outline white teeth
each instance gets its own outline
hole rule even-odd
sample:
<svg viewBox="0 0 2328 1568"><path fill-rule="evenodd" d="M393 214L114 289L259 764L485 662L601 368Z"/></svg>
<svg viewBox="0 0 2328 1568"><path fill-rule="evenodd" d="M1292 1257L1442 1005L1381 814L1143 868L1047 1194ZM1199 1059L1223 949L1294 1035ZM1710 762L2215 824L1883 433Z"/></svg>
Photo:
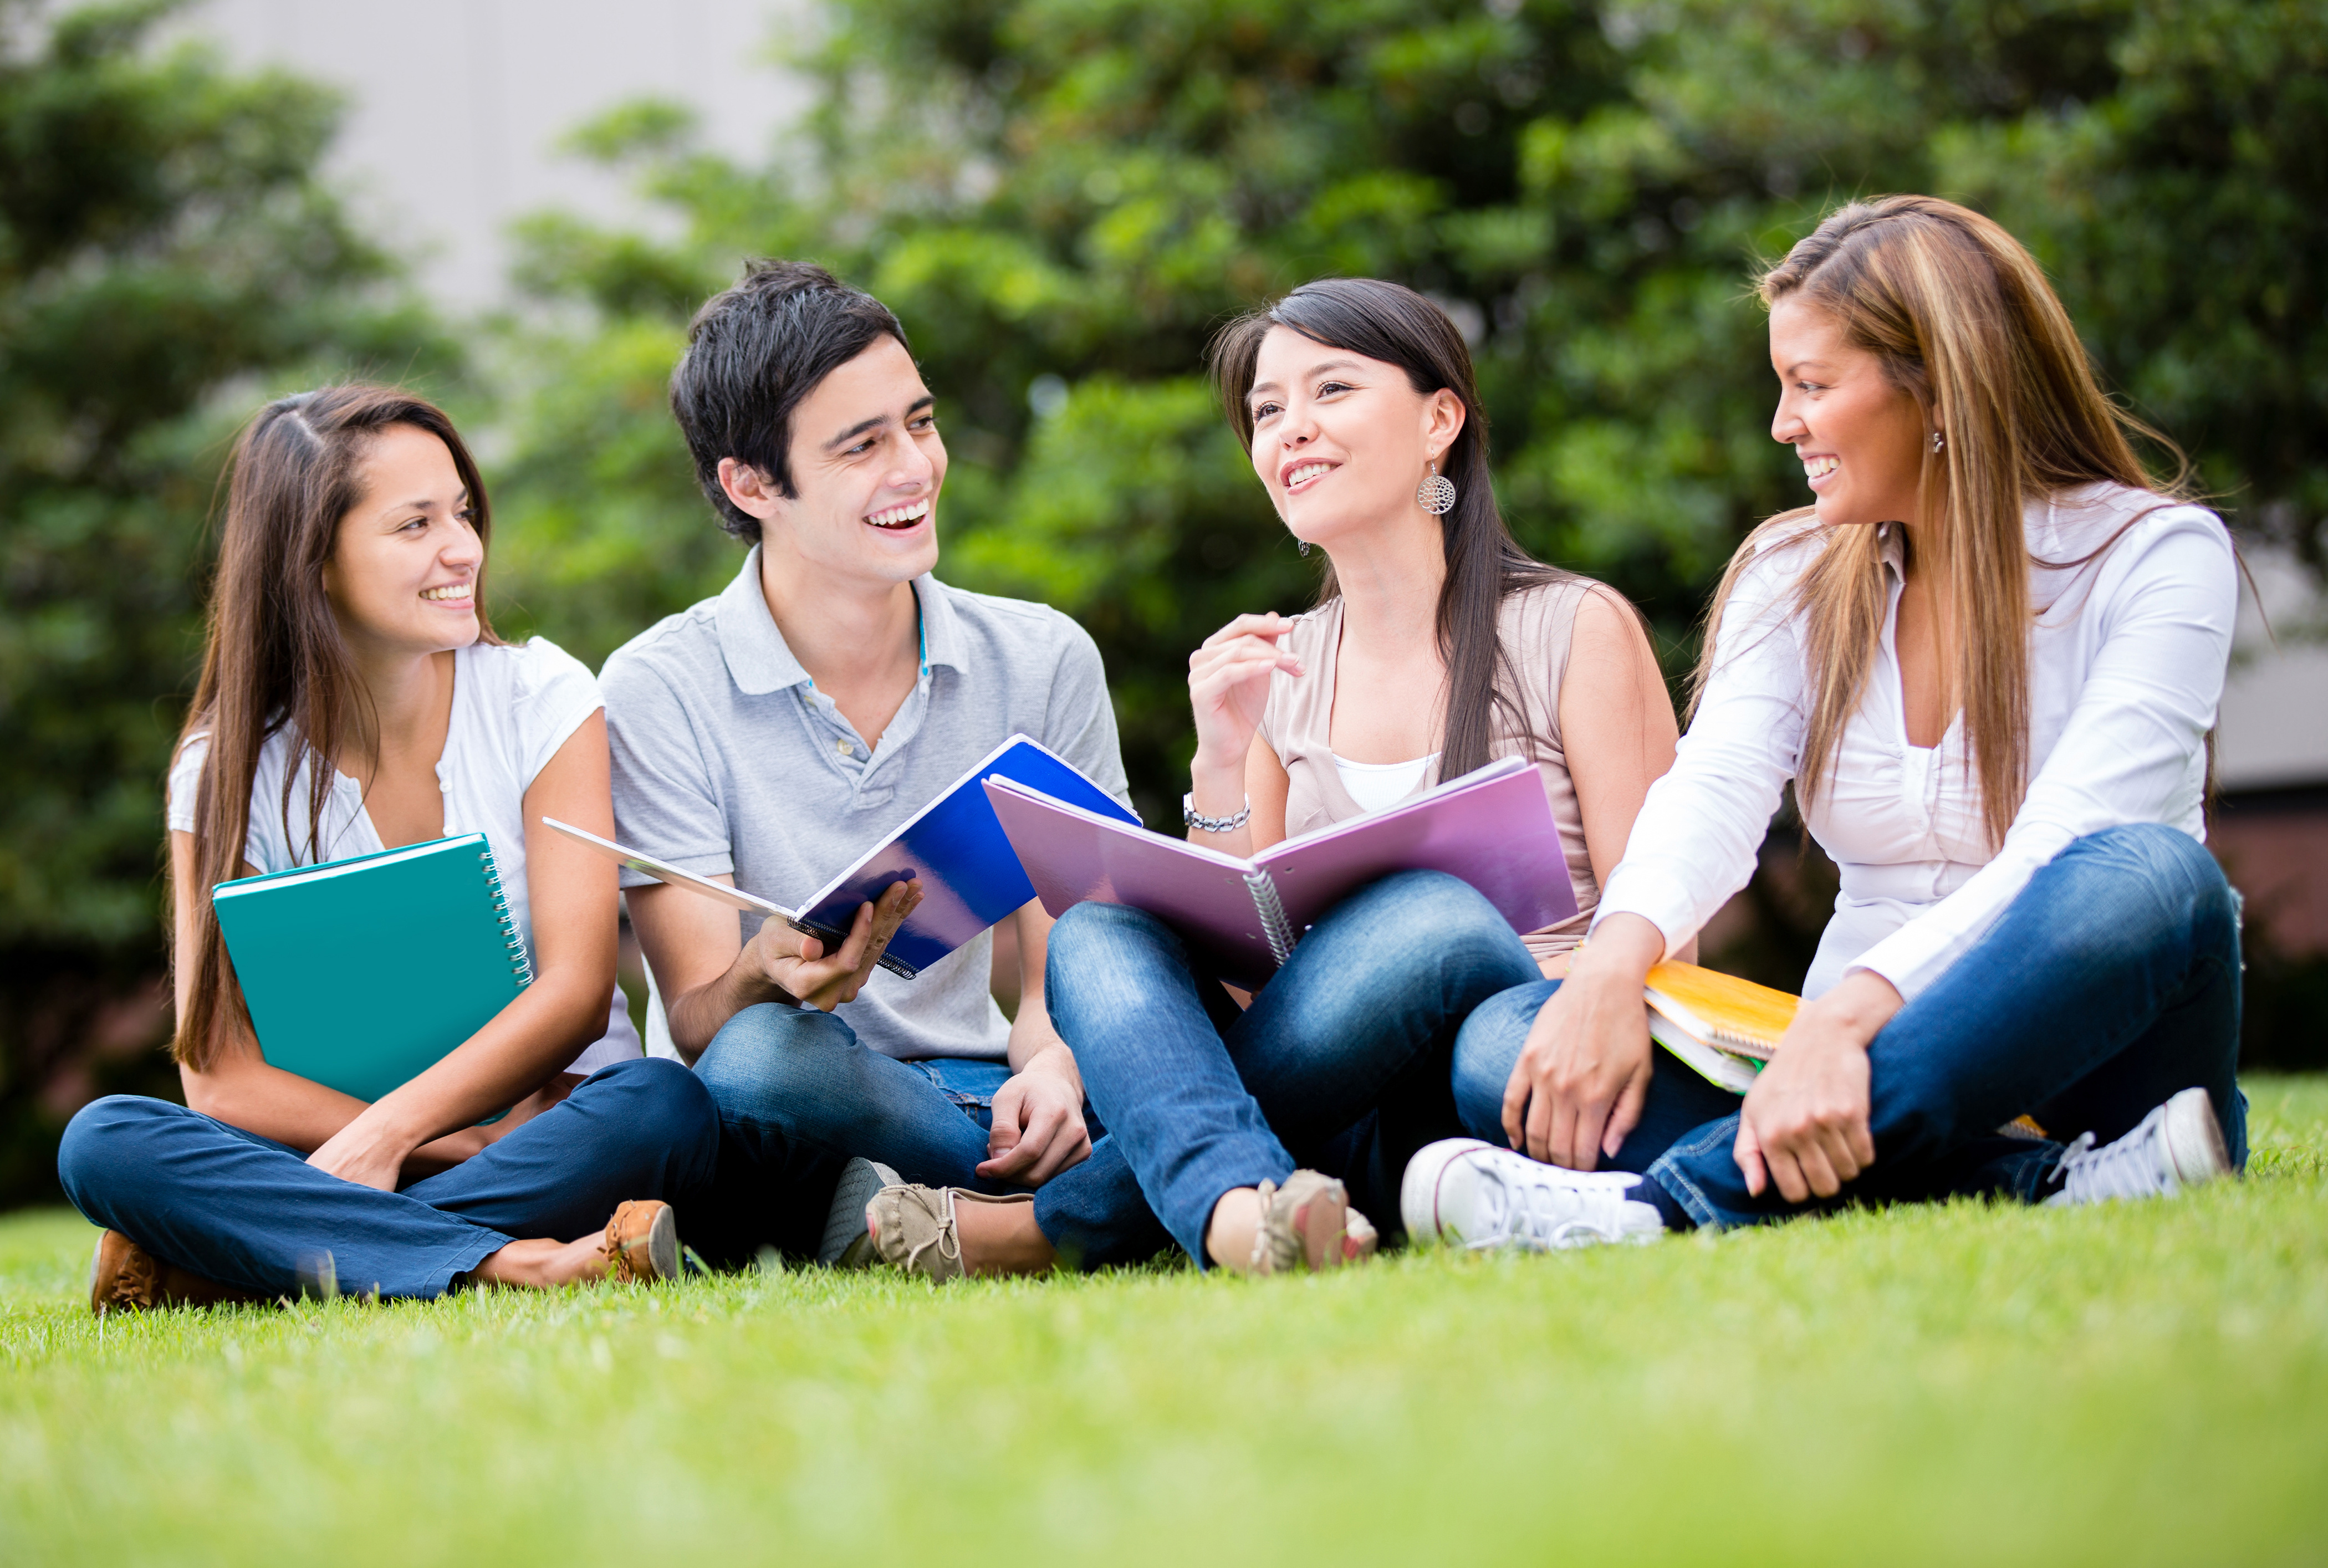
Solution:
<svg viewBox="0 0 2328 1568"><path fill-rule="evenodd" d="M1332 465L1322 463L1315 463L1300 466L1291 472L1287 482L1289 487L1297 486L1310 479L1330 471Z"/></svg>
<svg viewBox="0 0 2328 1568"><path fill-rule="evenodd" d="M864 520L875 527L896 527L915 521L927 515L930 502L926 499L869 515Z"/></svg>
<svg viewBox="0 0 2328 1568"><path fill-rule="evenodd" d="M1825 455L1804 459L1804 465L1807 478L1819 478L1836 471L1840 465L1839 458Z"/></svg>
<svg viewBox="0 0 2328 1568"><path fill-rule="evenodd" d="M473 587L467 584L455 584L423 591L421 596L431 601L444 601L465 600L471 596Z"/></svg>

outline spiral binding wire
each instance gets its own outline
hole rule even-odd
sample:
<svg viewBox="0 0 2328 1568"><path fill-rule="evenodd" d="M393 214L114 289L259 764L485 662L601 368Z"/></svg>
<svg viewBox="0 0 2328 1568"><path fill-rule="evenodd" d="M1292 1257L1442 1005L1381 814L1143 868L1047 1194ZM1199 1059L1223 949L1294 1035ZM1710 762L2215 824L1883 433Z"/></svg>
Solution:
<svg viewBox="0 0 2328 1568"><path fill-rule="evenodd" d="M1253 897L1275 962L1281 966L1288 961L1296 939L1273 882L1264 870L1243 878Z"/></svg>
<svg viewBox="0 0 2328 1568"><path fill-rule="evenodd" d="M510 906L491 848L487 845L481 850L481 860L483 866L495 915L511 955L512 971L521 990L530 985L533 975L526 945Z"/></svg>

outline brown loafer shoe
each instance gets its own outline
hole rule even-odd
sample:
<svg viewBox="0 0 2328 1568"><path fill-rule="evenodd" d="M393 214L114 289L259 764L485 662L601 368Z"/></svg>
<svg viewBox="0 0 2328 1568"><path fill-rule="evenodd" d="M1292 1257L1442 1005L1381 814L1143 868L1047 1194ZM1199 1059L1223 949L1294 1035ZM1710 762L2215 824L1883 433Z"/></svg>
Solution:
<svg viewBox="0 0 2328 1568"><path fill-rule="evenodd" d="M96 1316L180 1305L208 1306L225 1303L260 1301L267 1298L230 1289L160 1260L119 1232L103 1231L93 1252L89 1277L90 1307Z"/></svg>
<svg viewBox="0 0 2328 1568"><path fill-rule="evenodd" d="M868 1204L868 1248L876 1261L942 1283L962 1278L964 1274L955 1209L958 1203L1004 1205L1032 1204L1032 1193L994 1197L966 1189L906 1184L881 1188Z"/></svg>
<svg viewBox="0 0 2328 1568"><path fill-rule="evenodd" d="M1263 1216L1255 1232L1251 1272L1269 1275L1303 1268L1314 1272L1371 1256L1379 1242L1376 1230L1362 1213L1349 1207L1344 1184L1313 1170L1296 1170L1282 1187L1265 1180L1258 1188Z"/></svg>
<svg viewBox="0 0 2328 1568"><path fill-rule="evenodd" d="M608 1223L602 1248L612 1263L606 1279L615 1282L647 1283L679 1278L681 1265L675 1212L669 1204L657 1200L630 1200L619 1205Z"/></svg>

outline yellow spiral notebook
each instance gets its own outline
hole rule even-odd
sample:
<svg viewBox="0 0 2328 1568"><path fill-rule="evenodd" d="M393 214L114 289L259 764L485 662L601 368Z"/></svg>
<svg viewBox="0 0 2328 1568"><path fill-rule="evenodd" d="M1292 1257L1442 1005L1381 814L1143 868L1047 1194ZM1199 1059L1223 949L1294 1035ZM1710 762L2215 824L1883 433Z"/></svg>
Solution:
<svg viewBox="0 0 2328 1568"><path fill-rule="evenodd" d="M1799 997L1692 964L1668 961L1655 965L1647 975L1646 993L1652 1038L1661 1046L1716 1085L1741 1094L1751 1088L1755 1075L1770 1058L1800 1005ZM2022 1115L1997 1130L2002 1134L2026 1139L2048 1136L2032 1116Z"/></svg>
<svg viewBox="0 0 2328 1568"><path fill-rule="evenodd" d="M1801 1005L1799 997L1693 964L1669 961L1657 963L1647 973L1646 997L1648 1006L1704 1045L1735 1055L1767 1062Z"/></svg>

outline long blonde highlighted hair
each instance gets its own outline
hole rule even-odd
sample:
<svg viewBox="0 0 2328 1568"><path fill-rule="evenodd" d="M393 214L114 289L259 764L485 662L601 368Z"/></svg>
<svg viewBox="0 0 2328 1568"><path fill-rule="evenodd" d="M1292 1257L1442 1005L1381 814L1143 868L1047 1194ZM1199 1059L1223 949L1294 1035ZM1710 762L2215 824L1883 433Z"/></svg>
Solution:
<svg viewBox="0 0 2328 1568"><path fill-rule="evenodd" d="M1936 573L1954 634L1944 712L1961 710L1990 843L2001 846L2027 788L2031 602L2023 506L2080 484L2106 480L2168 499L2180 494L2183 473L2164 481L2145 470L2129 437L2135 435L2180 451L2106 397L2066 312L2028 250L1993 220L1938 198L1897 194L1839 207L1758 280L1764 306L1796 297L1830 315L1852 344L1875 355L1942 437L1941 451L1923 450L1917 512L1906 542L1917 571ZM1889 599L1877 528L1832 525L1796 587L1792 608L1803 616L1813 703L1795 788L1806 810L1829 782L1844 729L1859 705L1880 644ZM1713 598L1692 690L1692 714L1715 666L1719 619L1741 571L1771 533L1814 514L1805 507L1766 520L1733 557Z"/></svg>

